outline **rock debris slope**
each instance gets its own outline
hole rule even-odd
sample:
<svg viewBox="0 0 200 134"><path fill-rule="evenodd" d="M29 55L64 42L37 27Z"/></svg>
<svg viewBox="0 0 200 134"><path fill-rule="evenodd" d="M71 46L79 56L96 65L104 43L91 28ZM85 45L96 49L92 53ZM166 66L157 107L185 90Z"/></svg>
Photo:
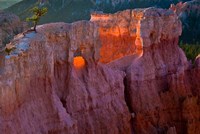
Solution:
<svg viewBox="0 0 200 134"><path fill-rule="evenodd" d="M11 54L4 59L0 78L0 132L8 134L22 133L61 134L69 133L76 134L80 133L91 134L121 134L136 133L140 134L159 133L177 134L181 133L195 134L200 132L199 94L200 86L199 82L200 72L199 57L197 57L195 65L191 65L187 60L183 52L177 45L179 36L181 35L181 23L174 12L169 10L151 8L143 9L128 10L112 14L92 14L90 21L81 21L70 24L62 23L55 23L38 26L38 33L31 33L24 35L19 35L6 47L15 47ZM82 56L86 63L84 67L80 68L76 68L73 64L74 57Z"/></svg>
<svg viewBox="0 0 200 134"><path fill-rule="evenodd" d="M19 18L15 15L10 13L3 12L5 11L0 11L0 48L4 47L5 45L5 44L9 43L9 42L15 35L20 33L26 28L26 24L21 22Z"/></svg>

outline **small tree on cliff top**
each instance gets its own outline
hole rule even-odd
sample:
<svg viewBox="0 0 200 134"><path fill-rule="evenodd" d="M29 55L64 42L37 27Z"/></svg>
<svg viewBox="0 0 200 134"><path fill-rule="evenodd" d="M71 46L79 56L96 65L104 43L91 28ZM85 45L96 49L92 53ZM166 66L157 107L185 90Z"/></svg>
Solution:
<svg viewBox="0 0 200 134"><path fill-rule="evenodd" d="M47 13L48 9L45 7L40 8L36 6L37 7L32 8L31 11L33 14L33 16L28 18L26 18L26 21L30 22L31 21L34 25L33 31L34 30L36 33L36 27L38 23L39 22L41 17L45 15Z"/></svg>

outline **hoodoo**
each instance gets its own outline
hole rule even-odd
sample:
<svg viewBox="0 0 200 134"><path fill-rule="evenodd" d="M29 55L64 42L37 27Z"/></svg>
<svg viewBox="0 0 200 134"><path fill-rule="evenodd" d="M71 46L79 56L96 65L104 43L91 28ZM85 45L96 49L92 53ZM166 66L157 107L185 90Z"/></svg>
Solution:
<svg viewBox="0 0 200 134"><path fill-rule="evenodd" d="M138 9L121 11L114 14L92 14L90 21L81 21L69 24L65 23L52 23L39 26L36 33L24 34L26 35L19 34L7 47L15 47L11 54L5 58L1 67L0 84L0 132L8 134L26 133L49 134L77 134L81 133L86 134L132 134L130 133L144 134L155 133L180 134L184 133L193 134L200 132L200 107L199 103L200 87L200 74L199 57L193 65L188 62L183 51L178 46L178 39L182 32L181 23L177 16L172 10L168 10L153 8L147 8L145 9ZM78 71L73 64L84 65L84 68ZM80 52L78 62L74 61L78 49Z"/></svg>

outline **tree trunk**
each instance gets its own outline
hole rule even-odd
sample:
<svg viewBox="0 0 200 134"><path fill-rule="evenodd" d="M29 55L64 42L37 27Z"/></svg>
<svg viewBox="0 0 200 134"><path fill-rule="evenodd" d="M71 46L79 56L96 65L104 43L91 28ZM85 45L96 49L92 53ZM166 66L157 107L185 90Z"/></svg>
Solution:
<svg viewBox="0 0 200 134"><path fill-rule="evenodd" d="M33 29L36 33L36 27L38 22L35 22L34 25L34 29Z"/></svg>

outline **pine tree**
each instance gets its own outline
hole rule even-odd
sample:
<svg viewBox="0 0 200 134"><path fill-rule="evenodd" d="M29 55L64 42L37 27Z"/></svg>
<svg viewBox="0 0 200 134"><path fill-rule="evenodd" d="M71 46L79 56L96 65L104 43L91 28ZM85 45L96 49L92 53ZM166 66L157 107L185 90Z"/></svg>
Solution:
<svg viewBox="0 0 200 134"><path fill-rule="evenodd" d="M27 20L25 21L31 22L29 21L33 22L34 26L33 30L36 32L36 27L38 23L40 20L40 18L46 14L48 10L46 7L38 8L40 7L35 7L31 9L31 11L33 14L33 16L25 19Z"/></svg>

